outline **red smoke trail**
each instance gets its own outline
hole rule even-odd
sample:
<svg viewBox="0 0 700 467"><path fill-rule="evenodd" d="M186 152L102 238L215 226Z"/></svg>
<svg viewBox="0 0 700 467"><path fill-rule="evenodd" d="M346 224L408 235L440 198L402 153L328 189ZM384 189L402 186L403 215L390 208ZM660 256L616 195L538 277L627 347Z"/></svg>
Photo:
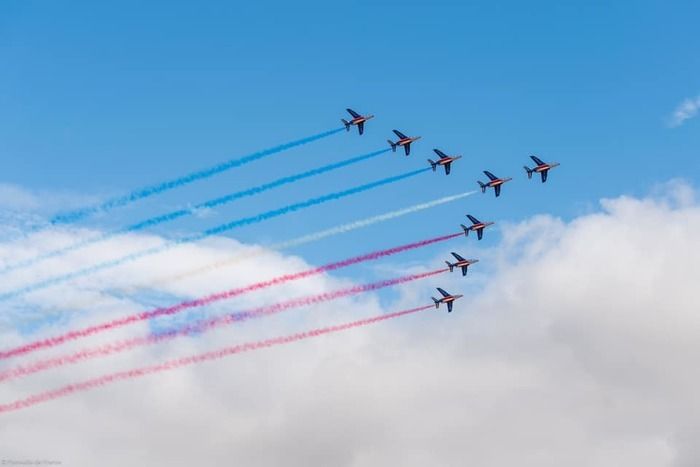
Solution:
<svg viewBox="0 0 700 467"><path fill-rule="evenodd" d="M133 338L115 342L92 348L83 349L71 354L38 361L28 365L15 367L0 373L0 382L75 363L92 358L103 357L142 346L155 344L173 339L182 336L196 334L237 322L269 315L304 306L308 306L380 289L429 277L446 272L447 268L417 274L409 275L320 294L292 299L287 301L242 312L238 312L199 321L174 330L155 335Z"/></svg>
<svg viewBox="0 0 700 467"><path fill-rule="evenodd" d="M188 309L208 305L217 301L227 299L250 292L323 273L360 263L377 259L459 237L463 233L457 233L424 240L351 258L292 274L283 275L272 279L217 293L201 298L183 302L172 306L143 312L73 331L57 336L36 341L14 348L0 352L0 360L27 354L40 349L54 347L64 343L128 325L160 316L173 315Z"/></svg>
<svg viewBox="0 0 700 467"><path fill-rule="evenodd" d="M69 395L73 393L85 391L119 381L133 379L208 361L217 360L232 355L294 342L364 326L378 322L399 317L433 308L432 304L421 307L405 310L323 328L319 328L290 335L236 345L200 354L168 361L160 364L105 375L38 394L6 404L0 405L0 413L4 413L28 408L35 405Z"/></svg>

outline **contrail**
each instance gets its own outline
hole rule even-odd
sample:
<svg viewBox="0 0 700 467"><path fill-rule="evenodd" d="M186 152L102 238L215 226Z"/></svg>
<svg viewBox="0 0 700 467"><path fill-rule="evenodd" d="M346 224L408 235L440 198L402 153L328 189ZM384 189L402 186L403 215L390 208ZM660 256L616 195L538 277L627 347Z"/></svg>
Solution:
<svg viewBox="0 0 700 467"><path fill-rule="evenodd" d="M336 192L313 198L261 213L257 215L240 219L208 229L203 232L121 257L116 259L110 260L76 271L57 276L9 291L0 294L0 300L5 300L23 295L27 293L39 290L124 264L147 256L166 251L182 244L194 242L244 226L254 224L287 214L331 201L337 200L382 186L397 182L431 170L429 167L408 172Z"/></svg>
<svg viewBox="0 0 700 467"><path fill-rule="evenodd" d="M199 363L221 359L233 355L295 342L365 326L387 320L432 309L433 305L419 307L326 327L313 329L289 335L235 345L212 351L167 361L159 364L108 374L68 385L5 404L0 405L0 414L24 409L59 398L100 387L120 381L130 380L163 372L177 369Z"/></svg>
<svg viewBox="0 0 700 467"><path fill-rule="evenodd" d="M51 348L68 342L77 340L122 327L131 324L163 316L173 315L188 309L208 305L219 301L233 298L247 293L333 271L365 262L375 260L449 240L464 235L460 232L419 241L369 253L326 264L321 266L298 272L278 276L271 279L216 293L197 299L185 301L172 306L159 308L134 314L69 332L56 336L32 342L0 352L0 360L28 354L41 349Z"/></svg>
<svg viewBox="0 0 700 467"><path fill-rule="evenodd" d="M296 140L266 149L238 158L228 160L211 167L204 169L167 181L136 190L124 195L116 197L94 206L90 206L54 216L50 221L53 224L60 224L74 222L93 214L110 210L114 208L126 205L135 201L195 182L246 164L265 157L274 154L319 140L340 132L345 128L341 127L314 135Z"/></svg>
<svg viewBox="0 0 700 467"><path fill-rule="evenodd" d="M161 278L151 282L142 288L152 287L173 282L235 264L243 260L267 254L269 250L283 250L314 242L329 237L345 233L375 224L393 219L455 201L477 193L478 189L444 197L393 211L348 223L267 246L264 251L252 251L177 274Z"/></svg>
<svg viewBox="0 0 700 467"><path fill-rule="evenodd" d="M244 190L239 191L206 201L186 209L181 209L147 219L120 229L78 242L68 246L48 252L8 266L0 270L0 274L5 274L26 267L34 265L42 261L62 255L115 237L119 235L138 231L194 214L198 210L212 208L226 204L242 198L257 195L266 191L358 163L375 157L390 151L388 148L350 158L293 175L284 177Z"/></svg>
<svg viewBox="0 0 700 467"><path fill-rule="evenodd" d="M241 321L270 315L305 306L309 306L413 281L437 275L445 272L450 269L443 269L360 285L327 293L297 298L267 306L260 307L252 310L234 313L198 321L176 329L150 336L133 338L99 346L94 348L87 348L64 356L37 361L29 365L15 367L0 373L0 383L9 380L47 370L58 368L68 364L74 364L91 358L102 357L144 346L156 344L174 339L178 337L197 334Z"/></svg>

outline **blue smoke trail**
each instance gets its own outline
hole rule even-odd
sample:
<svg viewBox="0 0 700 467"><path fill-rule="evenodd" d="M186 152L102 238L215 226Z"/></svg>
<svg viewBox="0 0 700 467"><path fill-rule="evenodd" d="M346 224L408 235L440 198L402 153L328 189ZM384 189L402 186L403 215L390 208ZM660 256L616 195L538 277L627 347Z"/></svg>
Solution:
<svg viewBox="0 0 700 467"><path fill-rule="evenodd" d="M341 127L270 148L242 157L225 161L214 166L185 175L178 178L133 191L127 194L110 199L98 205L83 208L54 216L50 221L53 224L71 223L98 212L105 211L145 198L206 178L243 165L270 155L277 153L327 137L340 132L345 128Z"/></svg>
<svg viewBox="0 0 700 467"><path fill-rule="evenodd" d="M256 195L275 188L338 169L376 157L389 151L387 148L340 161L293 175L284 177L258 186L236 192L203 202L187 209L182 209L154 217L112 232L108 232L98 236L84 240L68 246L42 254L6 267L0 270L0 275L22 268L31 266L44 260L56 257L117 236L121 234L139 231L146 228L151 227L183 217L191 215L199 209L213 208L246 197Z"/></svg>
<svg viewBox="0 0 700 467"><path fill-rule="evenodd" d="M182 244L194 242L241 227L262 222L277 217L331 201L337 200L382 186L406 179L431 170L431 168L427 167L402 174L382 179L362 185L295 203L256 215L240 219L208 229L200 233L115 259L111 260L73 272L51 278L0 294L0 300L6 300L62 283L91 274L118 266L147 256L166 251Z"/></svg>

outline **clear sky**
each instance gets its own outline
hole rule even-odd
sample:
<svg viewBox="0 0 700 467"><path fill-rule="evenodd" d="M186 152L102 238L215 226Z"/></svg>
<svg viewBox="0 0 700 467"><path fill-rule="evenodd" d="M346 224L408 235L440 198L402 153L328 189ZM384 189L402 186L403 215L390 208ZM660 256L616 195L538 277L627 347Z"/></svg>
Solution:
<svg viewBox="0 0 700 467"><path fill-rule="evenodd" d="M221 208L210 217L169 224L163 234L191 232L334 189L421 167L434 147L463 155L450 176L430 173L349 199L231 233L243 241L277 241L346 221L477 187L482 168L516 179L496 201L491 193L299 250L310 261L320 261L358 251L357 244L381 246L452 230L468 211L484 219L517 220L544 211L567 219L590 210L600 197L648 193L656 183L679 177L697 183L700 171L697 153L700 118L670 129L666 121L681 100L699 94L700 38L694 33L700 8L695 2L523 2L349 2L331 5L327 2L55 2L9 1L0 4L0 181L33 190L104 198L299 137L337 127L346 107L377 115L363 137L345 133L278 155L85 223L117 226L187 203L193 203L312 167L383 147L392 127L423 136L409 158L393 154ZM546 185L526 179L522 166L531 152L562 163Z"/></svg>

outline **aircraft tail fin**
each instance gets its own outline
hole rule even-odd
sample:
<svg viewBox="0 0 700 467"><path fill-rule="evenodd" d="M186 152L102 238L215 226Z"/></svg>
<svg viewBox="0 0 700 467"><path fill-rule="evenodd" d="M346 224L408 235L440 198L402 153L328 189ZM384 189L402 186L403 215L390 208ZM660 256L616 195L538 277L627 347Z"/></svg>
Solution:
<svg viewBox="0 0 700 467"><path fill-rule="evenodd" d="M349 133L351 124L347 120L343 119L341 119L341 120L345 126L346 130L347 131L348 131Z"/></svg>
<svg viewBox="0 0 700 467"><path fill-rule="evenodd" d="M460 225L464 231L466 237L467 235L468 237L469 232L469 228L467 228L464 224L460 224Z"/></svg>
<svg viewBox="0 0 700 467"><path fill-rule="evenodd" d="M430 164L432 168L433 172L435 172L437 167L437 163L430 159L428 159L428 161Z"/></svg>
<svg viewBox="0 0 700 467"><path fill-rule="evenodd" d="M391 141L392 140L387 140L391 147L393 152L397 152L396 151L397 144Z"/></svg>
<svg viewBox="0 0 700 467"><path fill-rule="evenodd" d="M433 301L435 305L435 308L439 308L440 301L434 297L431 297L431 298Z"/></svg>
<svg viewBox="0 0 700 467"><path fill-rule="evenodd" d="M487 185L483 183L480 181L477 182L479 183L482 193L485 193L486 191Z"/></svg>
<svg viewBox="0 0 700 467"><path fill-rule="evenodd" d="M453 272L453 270L455 266L456 265L449 262L450 261L445 261L445 262L449 268L450 272Z"/></svg>
<svg viewBox="0 0 700 467"><path fill-rule="evenodd" d="M530 179L532 178L533 170L527 167L528 166L524 166L522 167L526 170L528 177L528 179Z"/></svg>

